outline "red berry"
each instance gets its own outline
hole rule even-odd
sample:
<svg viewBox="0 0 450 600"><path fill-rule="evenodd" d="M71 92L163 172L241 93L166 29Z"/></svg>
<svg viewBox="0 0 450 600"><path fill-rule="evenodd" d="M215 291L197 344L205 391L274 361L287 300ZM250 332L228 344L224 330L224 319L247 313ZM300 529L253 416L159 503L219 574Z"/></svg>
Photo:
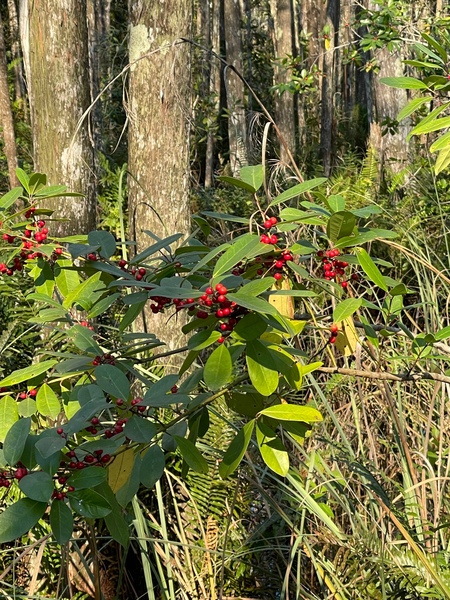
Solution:
<svg viewBox="0 0 450 600"><path fill-rule="evenodd" d="M94 425L98 425L99 423L100 422L98 417L94 417L91 419L91 423Z"/></svg>
<svg viewBox="0 0 450 600"><path fill-rule="evenodd" d="M43 220L39 220L37 223L38 227L42 228L43 227L45 226L45 221Z"/></svg>
<svg viewBox="0 0 450 600"><path fill-rule="evenodd" d="M273 217L269 217L271 218L269 219L272 225L276 225L278 221L278 219L276 217L272 216Z"/></svg>
<svg viewBox="0 0 450 600"><path fill-rule="evenodd" d="M348 282L346 281L342 281L341 283L341 287L344 289L346 289L348 286Z"/></svg>
<svg viewBox="0 0 450 600"><path fill-rule="evenodd" d="M118 406L122 406L124 404L124 400L119 398L119 399L116 400L116 405Z"/></svg>
<svg viewBox="0 0 450 600"><path fill-rule="evenodd" d="M354 273L351 275L351 279L355 281L359 280L359 275L358 273Z"/></svg>
<svg viewBox="0 0 450 600"><path fill-rule="evenodd" d="M97 259L97 255L94 253L89 253L88 255L88 259L92 261L96 261Z"/></svg>
<svg viewBox="0 0 450 600"><path fill-rule="evenodd" d="M264 225L263 223L265 229L270 229L272 227L272 223L271 220L268 220L264 222Z"/></svg>
<svg viewBox="0 0 450 600"><path fill-rule="evenodd" d="M270 238L270 244L275 245L278 241L278 237L275 235L271 235Z"/></svg>
<svg viewBox="0 0 450 600"><path fill-rule="evenodd" d="M88 464L89 464L93 463L95 459L94 456L90 455L86 455L84 459L84 462Z"/></svg>
<svg viewBox="0 0 450 600"><path fill-rule="evenodd" d="M214 291L212 287L207 287L205 291L205 292L207 295L211 295L215 292Z"/></svg>
<svg viewBox="0 0 450 600"><path fill-rule="evenodd" d="M57 429L57 433L58 435L62 435L64 432L63 427L62 429L61 427Z"/></svg>
<svg viewBox="0 0 450 600"><path fill-rule="evenodd" d="M111 456L108 454L104 454L101 458L101 462L106 463L107 463L111 460Z"/></svg>
<svg viewBox="0 0 450 600"><path fill-rule="evenodd" d="M204 319L208 318L208 316L209 316L207 312L202 310L198 310L196 314L197 318Z"/></svg>
<svg viewBox="0 0 450 600"><path fill-rule="evenodd" d="M281 280L283 276L282 273L276 272L275 274L274 272L274 277L277 281Z"/></svg>
<svg viewBox="0 0 450 600"><path fill-rule="evenodd" d="M336 342L337 338L337 336L332 335L329 340L330 344L334 344Z"/></svg>
<svg viewBox="0 0 450 600"><path fill-rule="evenodd" d="M171 393L173 394L177 393L179 388L177 387L179 386L175 385L171 388Z"/></svg>
<svg viewBox="0 0 450 600"><path fill-rule="evenodd" d="M58 248L60 247L56 248L55 249L54 251L56 255L62 255L63 251L63 248Z"/></svg>
<svg viewBox="0 0 450 600"><path fill-rule="evenodd" d="M276 268L280 269L283 268L284 264L284 261L282 260L276 260L274 264Z"/></svg>
<svg viewBox="0 0 450 600"><path fill-rule="evenodd" d="M76 489L72 486L68 486L67 491L70 492L76 491L74 490Z"/></svg>
<svg viewBox="0 0 450 600"><path fill-rule="evenodd" d="M217 343L222 344L225 340L226 339L222 336L218 338Z"/></svg>
<svg viewBox="0 0 450 600"><path fill-rule="evenodd" d="M58 482L62 485L66 484L67 478L62 476L58 478Z"/></svg>
<svg viewBox="0 0 450 600"><path fill-rule="evenodd" d="M225 303L227 300L225 295L221 294L217 297L217 302L221 304Z"/></svg>
<svg viewBox="0 0 450 600"><path fill-rule="evenodd" d="M25 399L27 398L27 394L24 392L23 392L19 394L19 398L21 399Z"/></svg>
<svg viewBox="0 0 450 600"><path fill-rule="evenodd" d="M222 323L220 326L220 328L222 331L226 331L227 329L227 325L226 323Z"/></svg>
<svg viewBox="0 0 450 600"><path fill-rule="evenodd" d="M260 236L260 240L262 243L269 244L270 242L270 237L264 234Z"/></svg>
<svg viewBox="0 0 450 600"><path fill-rule="evenodd" d="M337 324L332 324L330 327L331 334L332 333L334 334L337 333L339 328Z"/></svg>

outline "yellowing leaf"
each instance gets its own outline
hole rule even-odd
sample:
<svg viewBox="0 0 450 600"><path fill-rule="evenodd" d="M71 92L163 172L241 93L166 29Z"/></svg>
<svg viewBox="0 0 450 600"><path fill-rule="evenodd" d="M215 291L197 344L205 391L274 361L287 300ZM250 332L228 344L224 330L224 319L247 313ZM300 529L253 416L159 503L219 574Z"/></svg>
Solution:
<svg viewBox="0 0 450 600"><path fill-rule="evenodd" d="M133 449L129 449L117 455L108 467L108 482L111 489L115 493L125 485L131 474L133 468L135 457Z"/></svg>
<svg viewBox="0 0 450 600"><path fill-rule="evenodd" d="M278 311L282 315L289 318L289 319L293 319L294 315L294 304L292 296L277 295L271 294L269 297L269 301ZM273 290L291 290L291 283L288 278L284 277L280 282L275 283L272 287Z"/></svg>
<svg viewBox="0 0 450 600"><path fill-rule="evenodd" d="M343 320L340 324L340 329L336 341L334 345L344 356L348 356L352 355L355 351L359 340L357 332L353 322L353 318L350 316Z"/></svg>

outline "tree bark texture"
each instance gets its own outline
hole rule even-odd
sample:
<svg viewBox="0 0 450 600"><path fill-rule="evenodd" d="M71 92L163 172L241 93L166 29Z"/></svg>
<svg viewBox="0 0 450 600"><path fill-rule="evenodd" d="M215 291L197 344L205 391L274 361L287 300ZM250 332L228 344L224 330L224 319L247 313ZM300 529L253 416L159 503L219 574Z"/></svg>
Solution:
<svg viewBox="0 0 450 600"><path fill-rule="evenodd" d="M79 127L79 120L90 104L88 38L85 0L21 0L21 26L22 46L24 53L28 53L25 62L31 109L33 136L35 169L48 175L49 184L66 184L71 191L84 193L83 198L46 199L45 206L56 211L55 216L65 218L65 222L52 222L51 234L56 237L90 231L95 227L96 215L93 149L89 137L87 118Z"/></svg>
<svg viewBox="0 0 450 600"><path fill-rule="evenodd" d="M15 172L18 165L17 154L17 150L15 138L13 117L8 83L7 70L6 50L4 41L2 20L0 14L0 125L2 132L4 153L7 161L9 181L11 188L19 185Z"/></svg>
<svg viewBox="0 0 450 600"><path fill-rule="evenodd" d="M190 227L189 186L190 56L190 46L183 43L173 44L181 37L189 37L192 17L190 0L141 0L129 2L131 24L129 45L131 67L129 85L129 206L131 237L137 241L136 253L155 242L144 230L148 230L160 238L179 232L188 234ZM172 350L179 344L180 322L173 318L167 321L167 315L152 315L148 302L144 315L144 329L153 333Z"/></svg>
<svg viewBox="0 0 450 600"><path fill-rule="evenodd" d="M275 57L274 74L274 85L280 85L288 82L292 73L280 64L282 59L295 56L296 52L294 36L294 13L293 0L271 0L270 4L273 23L273 36ZM280 95L276 92L274 100L275 121L290 151L295 155L296 151L296 128L295 100L293 95L286 91ZM289 160L284 146L280 144L280 158L283 163L287 164Z"/></svg>
<svg viewBox="0 0 450 600"><path fill-rule="evenodd" d="M248 137L247 133L246 102L245 88L243 82L231 68L226 68L224 74L228 115L229 157L232 174L237 176L241 167L247 164ZM242 58L243 52L241 26L241 10L239 0L224 0L224 25L226 56L226 62L237 70L243 76L243 65Z"/></svg>

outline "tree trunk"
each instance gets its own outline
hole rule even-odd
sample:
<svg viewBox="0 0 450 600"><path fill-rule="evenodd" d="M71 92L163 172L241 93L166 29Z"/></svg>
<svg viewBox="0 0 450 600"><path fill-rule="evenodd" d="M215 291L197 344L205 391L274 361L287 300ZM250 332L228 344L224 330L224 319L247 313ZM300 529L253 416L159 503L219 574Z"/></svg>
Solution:
<svg viewBox="0 0 450 600"><path fill-rule="evenodd" d="M21 25L22 47L24 52L31 111L33 135L35 169L47 174L50 184L66 184L70 191L81 192L85 196L81 198L50 199L45 201L45 206L56 211L55 216L65 218L65 222L52 222L50 233L56 237L93 230L95 223L95 188L93 150L89 138L87 118L79 127L79 120L90 103L88 46L86 7L86 0L65 0L63 4L57 0L21 0Z"/></svg>
<svg viewBox="0 0 450 600"><path fill-rule="evenodd" d="M271 0L271 10L274 27L274 47L276 62L274 66L274 85L280 85L288 82L292 73L280 64L282 59L295 56L296 52L294 38L294 25L293 4L292 0ZM276 93L274 106L275 116L275 120L285 141L291 152L295 155L296 151L296 128L294 96L289 92L285 92L281 94ZM286 164L289 162L284 146L281 143L280 150L280 157L282 162Z"/></svg>
<svg viewBox="0 0 450 600"><path fill-rule="evenodd" d="M183 43L173 44L179 37L189 37L192 17L190 0L168 0L163 3L150 0L142 0L138 2L130 2L130 47L129 114L129 211L132 238L136 240L138 252L155 241L143 231L149 230L160 238L179 232L187 234L190 227L189 184L190 57L190 46ZM144 330L152 332L172 350L179 345L180 322L173 318L167 321L167 314L152 315L148 302L144 315Z"/></svg>
<svg viewBox="0 0 450 600"><path fill-rule="evenodd" d="M8 168L9 181L11 188L19 185L15 172L18 165L17 156L17 151L15 139L13 117L9 92L7 73L7 67L6 52L3 33L3 24L0 14L0 125L2 129L4 152L6 157Z"/></svg>
<svg viewBox="0 0 450 600"><path fill-rule="evenodd" d="M234 176L238 175L241 167L247 165L247 133L245 91L244 85L242 81L231 68L226 68L224 74L225 80L228 115L229 156L231 171ZM243 76L241 24L241 14L239 0L224 0L224 24L226 55L226 61Z"/></svg>
<svg viewBox="0 0 450 600"><path fill-rule="evenodd" d="M396 77L403 76L403 70L402 59L399 52L390 52L386 49L381 49L376 56L380 70L372 79L373 117L370 124L370 143L378 155L380 168L388 168L395 172L399 172L409 160L409 145L406 139L410 129L408 120L401 121L397 133L387 133L383 136L383 123L386 119L395 120L399 112L408 102L407 90L392 88L382 84L379 80L384 77Z"/></svg>

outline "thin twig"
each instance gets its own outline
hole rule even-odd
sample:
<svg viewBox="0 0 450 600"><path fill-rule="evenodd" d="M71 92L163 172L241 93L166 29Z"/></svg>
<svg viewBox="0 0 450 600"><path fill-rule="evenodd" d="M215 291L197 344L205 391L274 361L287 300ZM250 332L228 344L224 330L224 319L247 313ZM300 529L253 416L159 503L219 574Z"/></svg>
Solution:
<svg viewBox="0 0 450 600"><path fill-rule="evenodd" d="M415 373L398 373L365 371L365 370L345 368L335 367L321 367L315 370L319 372L331 374L338 374L382 381L399 381L397 382L411 381L415 382L423 380L431 380L446 383L450 383L450 377L436 373L425 372Z"/></svg>

